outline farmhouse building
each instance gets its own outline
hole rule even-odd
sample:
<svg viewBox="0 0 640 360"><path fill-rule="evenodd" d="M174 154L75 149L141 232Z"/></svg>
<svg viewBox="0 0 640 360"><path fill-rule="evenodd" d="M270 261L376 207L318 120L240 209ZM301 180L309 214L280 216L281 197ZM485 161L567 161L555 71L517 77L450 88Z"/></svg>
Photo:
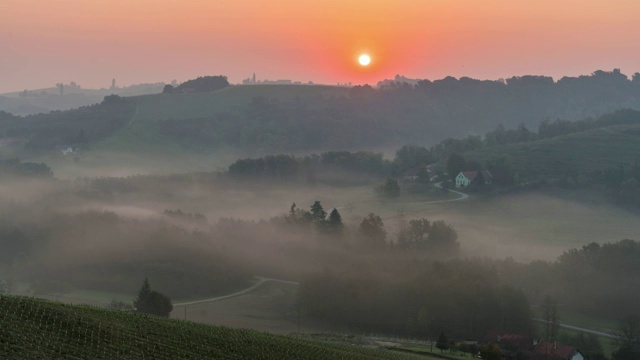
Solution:
<svg viewBox="0 0 640 360"><path fill-rule="evenodd" d="M538 345L534 350L533 356L530 358L533 360L584 360L584 356L575 348L571 346L564 345L553 342L541 341Z"/></svg>
<svg viewBox="0 0 640 360"><path fill-rule="evenodd" d="M485 183L482 185L491 184L493 179L491 173L487 170L482 171L465 171L461 172L456 176L455 181L455 186L458 188L468 187L470 185L478 178L479 172L482 176L481 177Z"/></svg>
<svg viewBox="0 0 640 360"><path fill-rule="evenodd" d="M557 342L540 341L530 337L517 334L499 334L495 332L489 332L480 343L481 345L498 344L502 357L507 360L525 359L532 360L584 360L584 356L574 347L561 344Z"/></svg>

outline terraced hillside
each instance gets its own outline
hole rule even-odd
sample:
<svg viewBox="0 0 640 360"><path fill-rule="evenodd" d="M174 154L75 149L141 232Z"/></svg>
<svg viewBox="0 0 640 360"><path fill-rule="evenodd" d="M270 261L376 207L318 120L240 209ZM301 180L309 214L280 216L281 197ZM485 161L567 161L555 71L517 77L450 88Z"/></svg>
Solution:
<svg viewBox="0 0 640 360"><path fill-rule="evenodd" d="M634 125L621 125L598 128L576 133L532 142L488 147L473 151L466 154L467 159L475 160L484 164L500 159L508 164L514 172L532 179L539 178L549 178L565 176L576 176L589 174L595 171L601 171L607 168L615 168L622 165L628 168L640 157L640 124Z"/></svg>
<svg viewBox="0 0 640 360"><path fill-rule="evenodd" d="M30 298L10 296L0 296L0 358L5 359L399 359L427 359L423 357L404 354L382 349L374 349L305 340L247 330L240 330L147 316L105 309L69 305Z"/></svg>

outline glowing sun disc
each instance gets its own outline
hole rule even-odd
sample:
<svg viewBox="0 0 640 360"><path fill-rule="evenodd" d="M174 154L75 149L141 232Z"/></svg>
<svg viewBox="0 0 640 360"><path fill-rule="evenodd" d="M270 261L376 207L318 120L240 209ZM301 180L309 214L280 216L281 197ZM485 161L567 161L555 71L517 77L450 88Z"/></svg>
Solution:
<svg viewBox="0 0 640 360"><path fill-rule="evenodd" d="M362 66L367 66L370 64L371 60L370 56L366 54L362 54L358 59L359 64Z"/></svg>

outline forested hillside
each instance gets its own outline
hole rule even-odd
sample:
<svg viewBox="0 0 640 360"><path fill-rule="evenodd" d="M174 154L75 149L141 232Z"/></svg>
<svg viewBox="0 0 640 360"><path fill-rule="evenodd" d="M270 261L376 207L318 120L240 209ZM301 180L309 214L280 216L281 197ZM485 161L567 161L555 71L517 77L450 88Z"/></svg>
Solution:
<svg viewBox="0 0 640 360"><path fill-rule="evenodd" d="M551 77L525 76L496 81L484 81L467 78L456 79L451 77L435 81L423 80L414 85L403 83L389 83L379 89L368 86L344 87L293 85L214 86L217 91L193 92L198 88L190 85L162 94L131 98L131 108L99 123L101 128L90 132L84 119L69 126L70 118L77 117L79 110L28 117L17 123L30 123L29 131L17 131L3 123L0 133L9 138L26 138L31 148L47 149L52 145L50 140L36 135L44 130L52 132L66 144L81 139L82 128L89 144L100 143L101 150L134 151L168 149L172 151L203 152L234 150L252 154L271 154L277 152L307 152L311 151L390 148L406 144L432 145L446 138L455 138L486 133L500 125L509 130L522 126L535 129L542 121L565 120L569 121L598 116L623 108L640 109L640 75L635 74L631 80L617 69L611 72L597 71L591 75L574 78L565 77L555 82ZM103 105L85 108L83 117L91 119L105 109Z"/></svg>

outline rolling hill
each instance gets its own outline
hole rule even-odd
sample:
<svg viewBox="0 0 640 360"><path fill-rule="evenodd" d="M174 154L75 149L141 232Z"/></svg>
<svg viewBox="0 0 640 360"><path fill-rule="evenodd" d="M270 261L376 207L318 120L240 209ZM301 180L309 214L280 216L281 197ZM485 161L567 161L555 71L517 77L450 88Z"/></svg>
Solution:
<svg viewBox="0 0 640 360"><path fill-rule="evenodd" d="M432 145L446 139L486 133L502 123L508 130L524 125L535 131L543 119L563 119L571 121L598 116L623 108L640 109L640 83L637 78L630 80L617 69L611 72L597 71L593 75L576 78L563 78L555 82L551 78L525 76L499 81L483 81L466 78L457 79L450 77L434 81L423 80L414 85L391 83L377 89L367 86L352 87L295 85L237 85L210 92L185 92L127 97L109 96L100 104L75 110L20 117L0 112L0 131L3 141L0 151L7 156L50 163L57 175L61 164L67 168L79 168L88 165L99 169L107 163L122 164L125 157L139 160L132 167L137 168L151 156L176 158L178 162L190 158L197 164L188 168L172 166L173 171L203 170L202 164L214 155L219 160L224 153L230 158L215 164L208 162L205 168L225 167L239 157L284 153L295 154L342 150L394 150L405 144ZM78 148L83 151L71 157L79 164L67 164L52 156L69 147ZM164 164L161 159L154 167Z"/></svg>
<svg viewBox="0 0 640 360"><path fill-rule="evenodd" d="M424 357L399 353L387 350L335 344L326 342L313 341L246 330L205 325L163 318L144 316L126 312L58 303L30 298L10 296L0 296L0 358L7 359L330 359L429 359Z"/></svg>
<svg viewBox="0 0 640 360"><path fill-rule="evenodd" d="M540 178L556 178L566 176L583 176L609 168L616 168L620 165L630 168L640 158L640 124L620 125L597 128L575 133L531 142L494 146L489 146L464 154L467 159L477 161L483 164L504 161L513 171L521 176L533 179Z"/></svg>

